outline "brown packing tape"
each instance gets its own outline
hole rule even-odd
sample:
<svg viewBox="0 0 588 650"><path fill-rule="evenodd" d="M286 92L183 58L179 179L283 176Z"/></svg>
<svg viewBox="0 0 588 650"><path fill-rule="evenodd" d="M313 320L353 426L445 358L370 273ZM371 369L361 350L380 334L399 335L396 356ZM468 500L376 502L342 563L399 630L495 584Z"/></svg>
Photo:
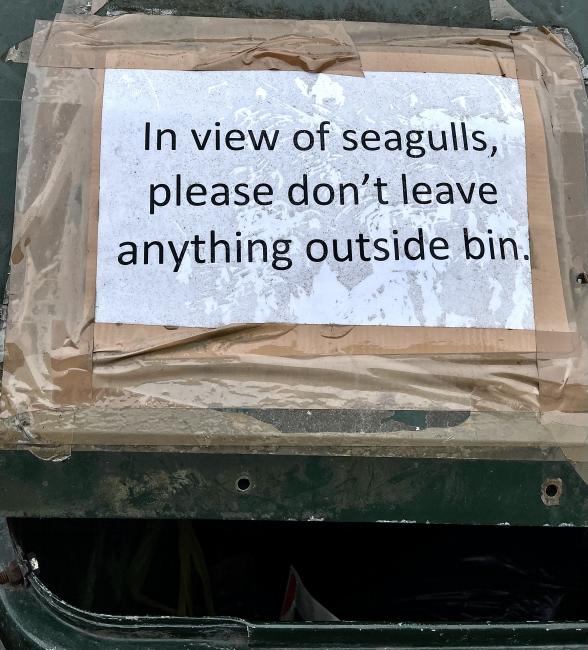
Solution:
<svg viewBox="0 0 588 650"><path fill-rule="evenodd" d="M328 71L332 73L362 75L359 58L353 42L340 22L316 21L219 19L165 16L123 15L112 18L87 16L82 19L65 14L56 16L49 39L39 57L39 65L55 67L94 68L120 67L124 68L195 70L229 70L252 69L301 70L313 72Z"/></svg>
<svg viewBox="0 0 588 650"><path fill-rule="evenodd" d="M275 421L254 411L223 411L210 409L157 407L115 409L96 406L77 411L55 412L45 411L32 415L30 428L42 429L54 444L63 444L75 436L77 449L120 449L132 446L149 452L156 443L158 451L214 451L242 453L245 448L249 452L348 455L353 454L387 456L485 458L509 458L543 460L561 459L561 452L552 448L554 430L565 431L558 425L541 426L536 413L488 412L473 413L466 417L460 416L461 424L457 426L449 424L447 418L431 417L426 427L415 427L405 423L392 411L351 412L347 418L348 429L338 419L336 427L305 425L303 418L290 411ZM585 448L585 434L577 428L570 432L565 444L567 452ZM4 420L0 420L0 434L3 438L11 432ZM293 418L287 426L280 425L289 417ZM334 425L333 416L322 420ZM119 433L125 431L124 441Z"/></svg>
<svg viewBox="0 0 588 650"><path fill-rule="evenodd" d="M438 50L446 53L449 49L459 51L462 56L466 56L472 52L476 53L485 52L493 57L500 57L504 52L508 56L512 56L511 30L472 28L394 23L385 23L350 21L344 21L344 25L359 51L373 50L387 50L391 47L404 48L413 52L420 49Z"/></svg>
<svg viewBox="0 0 588 650"><path fill-rule="evenodd" d="M100 179L99 158L93 153L99 148L102 107L103 71L98 69L95 73L97 91L93 108L90 151L90 167L88 177L89 195L87 209L87 243L84 256L85 264L81 265L85 273L85 289L83 299L84 326L79 336L74 365L66 366L67 372L54 375L56 388L55 404L66 405L91 402L92 398L92 359L94 343L94 324L96 273L96 256L93 252L97 250L97 221L90 216L98 212L99 185ZM63 369L54 365L54 371Z"/></svg>
<svg viewBox="0 0 588 650"><path fill-rule="evenodd" d="M369 355L341 355L316 357L266 356L260 354L182 359L139 356L111 361L107 355L96 354L94 360L93 383L95 398L101 405L116 408L130 405L152 407L171 405L200 408L358 409L491 411L538 411L537 373L534 355L491 355L483 359L478 355L447 355L420 357Z"/></svg>
<svg viewBox="0 0 588 650"><path fill-rule="evenodd" d="M382 63L378 61L380 53L394 56L394 70L403 71L453 72L457 69L464 69L464 61L472 58L470 70L478 74L485 74L514 77L516 73L513 64L513 56L510 32L497 30L481 30L413 25L401 25L385 23L370 23L346 22L345 26L362 57L362 63L365 69L376 70L386 70ZM365 55L371 55L369 61Z"/></svg>
<svg viewBox="0 0 588 650"><path fill-rule="evenodd" d="M568 316L577 334L572 351L564 355L554 356L549 354L549 338L544 328L538 322L537 343L537 358L539 377L541 412L584 413L584 425L588 424L588 343L588 300L582 286L575 283L576 276L588 268L588 253L585 243L588 239L588 192L586 168L586 139L585 126L588 122L588 103L580 70L577 61L554 35L537 30L529 30L513 36L514 51L521 82L533 92L538 106L549 119L545 126L545 142L547 147L551 192L561 264L561 277L567 279L562 296L566 300ZM547 311L551 305L544 298L542 307Z"/></svg>
<svg viewBox="0 0 588 650"><path fill-rule="evenodd" d="M8 352L4 368L7 380L3 384L6 409L12 413L86 401L90 398L92 337L86 330L93 319L93 313L84 302L86 291L86 278L80 263L87 255L83 243L86 237L91 192L88 184L92 126L91 118L96 89L92 71L78 70L73 76L60 70L37 69L35 60L49 31L47 24L39 23L35 34L23 97L19 154L19 182L17 193L9 299L10 303L6 340ZM59 134L56 138L38 137L43 133Z"/></svg>

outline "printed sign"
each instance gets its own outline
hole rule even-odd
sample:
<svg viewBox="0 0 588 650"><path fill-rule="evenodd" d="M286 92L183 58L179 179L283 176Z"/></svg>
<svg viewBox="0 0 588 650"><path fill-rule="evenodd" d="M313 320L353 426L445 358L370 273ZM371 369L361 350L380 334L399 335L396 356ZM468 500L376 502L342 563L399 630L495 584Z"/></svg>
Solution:
<svg viewBox="0 0 588 650"><path fill-rule="evenodd" d="M364 77L273 71L165 71L106 69L102 115L96 321L100 322L214 327L236 323L288 323L533 329L533 316L527 208L524 123L517 81L490 75L366 72Z"/></svg>

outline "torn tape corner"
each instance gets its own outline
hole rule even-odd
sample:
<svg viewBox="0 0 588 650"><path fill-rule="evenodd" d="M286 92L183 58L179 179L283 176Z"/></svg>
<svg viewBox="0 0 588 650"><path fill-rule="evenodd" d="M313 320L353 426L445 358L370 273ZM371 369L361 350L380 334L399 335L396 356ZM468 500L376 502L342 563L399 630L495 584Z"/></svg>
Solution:
<svg viewBox="0 0 588 650"><path fill-rule="evenodd" d="M527 24L532 24L531 20L525 16L518 10L507 0L489 0L489 6L491 18L494 21L499 22L507 20L516 21Z"/></svg>

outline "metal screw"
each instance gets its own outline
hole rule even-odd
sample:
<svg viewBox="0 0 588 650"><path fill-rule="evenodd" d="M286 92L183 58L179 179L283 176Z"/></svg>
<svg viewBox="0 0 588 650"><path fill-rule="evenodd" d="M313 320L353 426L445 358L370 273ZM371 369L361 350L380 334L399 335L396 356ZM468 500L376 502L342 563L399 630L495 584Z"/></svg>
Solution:
<svg viewBox="0 0 588 650"><path fill-rule="evenodd" d="M37 557L32 553L31 553L27 555L27 557L28 565L30 573L37 574L39 571L39 563Z"/></svg>

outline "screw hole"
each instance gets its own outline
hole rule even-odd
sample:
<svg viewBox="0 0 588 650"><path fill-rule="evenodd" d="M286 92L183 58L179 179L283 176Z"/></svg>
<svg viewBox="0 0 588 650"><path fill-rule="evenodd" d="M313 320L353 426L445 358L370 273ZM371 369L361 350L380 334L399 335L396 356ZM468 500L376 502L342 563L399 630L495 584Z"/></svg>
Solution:
<svg viewBox="0 0 588 650"><path fill-rule="evenodd" d="M548 478L542 483L541 490L541 499L546 506L555 506L559 505L563 490L563 481L559 478Z"/></svg>
<svg viewBox="0 0 588 650"><path fill-rule="evenodd" d="M238 478L236 482L236 486L238 491L243 492L245 492L249 490L251 486L251 481L247 476L243 476L239 478Z"/></svg>
<svg viewBox="0 0 588 650"><path fill-rule="evenodd" d="M582 284L587 284L588 282L588 274L584 272L577 274L576 281L576 283L581 285Z"/></svg>
<svg viewBox="0 0 588 650"><path fill-rule="evenodd" d="M550 498L556 497L559 491L559 487L556 483L550 483L545 486L545 495Z"/></svg>

